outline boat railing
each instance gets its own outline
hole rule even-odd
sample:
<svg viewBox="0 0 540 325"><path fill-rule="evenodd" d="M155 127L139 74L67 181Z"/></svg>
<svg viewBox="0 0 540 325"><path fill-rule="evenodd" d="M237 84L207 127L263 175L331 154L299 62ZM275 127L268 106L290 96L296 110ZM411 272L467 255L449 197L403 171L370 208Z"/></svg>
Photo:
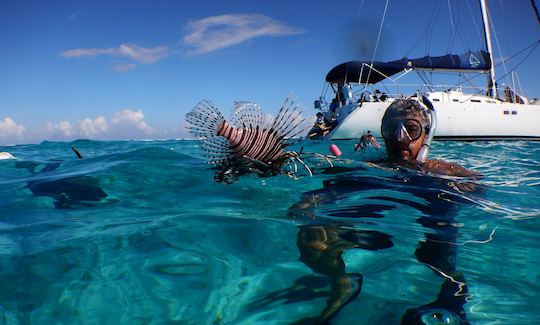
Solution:
<svg viewBox="0 0 540 325"><path fill-rule="evenodd" d="M483 87L460 85L417 83L401 83L397 84L392 81L391 83L378 83L374 85L358 84L353 83L345 85L348 94L337 101L337 106L340 107L355 103L361 104L365 102L382 102L399 98L406 98L419 92L426 94L435 101L440 102L480 102L491 103L508 102L522 104L528 104L532 102L513 89L505 85L503 97L494 99L488 96L488 87ZM330 112L335 110L337 94L335 89L333 96L336 96L333 100L327 101L325 91L319 99L315 101L315 108L323 112Z"/></svg>
<svg viewBox="0 0 540 325"><path fill-rule="evenodd" d="M488 87L465 86L463 85L458 86L445 84L428 84L424 83L398 84L400 85L392 84L379 83L375 85L364 85L358 84L353 87L353 98L364 101L378 101L376 94L389 98L402 98L407 97L419 92L424 93L442 93L455 98L459 97L460 101L466 101L478 97L488 97ZM497 100L508 102L525 104L528 102L527 98L520 94L515 90L507 86L504 89L504 93L503 97L495 99L491 98L493 103Z"/></svg>

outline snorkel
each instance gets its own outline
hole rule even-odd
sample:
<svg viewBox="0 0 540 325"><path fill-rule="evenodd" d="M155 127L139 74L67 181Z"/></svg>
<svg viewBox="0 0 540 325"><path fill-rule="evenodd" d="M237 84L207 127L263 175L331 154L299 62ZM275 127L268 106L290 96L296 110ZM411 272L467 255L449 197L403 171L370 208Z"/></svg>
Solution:
<svg viewBox="0 0 540 325"><path fill-rule="evenodd" d="M437 119L435 110L432 104L427 97L422 95L421 99L418 97L420 105L426 109L428 113L429 117L429 128L426 128L426 134L424 140L416 158L417 162L423 163L426 161L427 157L430 147L437 125Z"/></svg>

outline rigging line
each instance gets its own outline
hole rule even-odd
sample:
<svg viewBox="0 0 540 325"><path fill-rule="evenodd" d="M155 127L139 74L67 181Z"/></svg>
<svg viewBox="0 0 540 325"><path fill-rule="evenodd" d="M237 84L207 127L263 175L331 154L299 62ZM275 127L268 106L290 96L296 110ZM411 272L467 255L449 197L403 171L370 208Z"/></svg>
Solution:
<svg viewBox="0 0 540 325"><path fill-rule="evenodd" d="M498 81L502 79L508 75L510 73L514 71L530 56L536 49L539 44L540 44L540 40L538 40L535 45L531 50L517 65L512 68L509 72L498 79L495 81Z"/></svg>
<svg viewBox="0 0 540 325"><path fill-rule="evenodd" d="M365 1L366 0L362 0L362 1L356 15L356 19L357 21L359 17L364 5Z"/></svg>
<svg viewBox="0 0 540 325"><path fill-rule="evenodd" d="M517 74L518 73L514 74L515 76L515 78L517 82L517 86L519 89L519 94L523 94L524 93L522 88L521 83Z"/></svg>
<svg viewBox="0 0 540 325"><path fill-rule="evenodd" d="M521 54L530 48L533 47L531 51L525 58L525 59L532 54L538 45L540 45L540 40L536 40L525 48L514 54L504 61L508 61ZM456 86L459 86L481 75L483 75L483 73L479 73L469 78L464 79L462 82L457 84ZM499 63L494 67L498 67L501 63ZM524 61L523 59L516 67Z"/></svg>
<svg viewBox="0 0 540 325"><path fill-rule="evenodd" d="M507 70L503 55L502 48L501 50L500 44L496 31L494 27L493 21L493 17L490 12L489 10L490 9L486 7L487 12L488 16L492 19L489 19L490 27L493 32L497 46L501 59L504 71L506 74L504 75L508 75L508 70Z"/></svg>
<svg viewBox="0 0 540 325"><path fill-rule="evenodd" d="M426 51L425 55L428 56L431 49L431 45L433 37L433 31L435 28L435 21L439 14L442 8L442 3L444 2L440 1L442 2L438 2L438 6L433 16L432 17L432 21L430 24L430 26L426 44Z"/></svg>
<svg viewBox="0 0 540 325"><path fill-rule="evenodd" d="M466 45L467 41L466 40L467 38L463 29L463 28L460 27L465 25L463 24L462 23L462 15L460 15L458 14L457 30L457 34L458 36L464 51L465 53L468 49L472 48L476 48L476 46L468 47ZM460 2L457 3L460 4ZM462 11L460 10L459 10L460 12Z"/></svg>
<svg viewBox="0 0 540 325"><path fill-rule="evenodd" d="M465 9L462 2L457 2L460 4L458 16L458 20L457 25L458 35L459 39L464 51L472 49L481 49L477 43L480 38L475 38L476 34L474 34L474 30L470 26L463 22L465 19ZM464 26L467 26L467 30L465 30ZM476 28L474 21L473 23L474 27Z"/></svg>
<svg viewBox="0 0 540 325"><path fill-rule="evenodd" d="M450 20L451 28L451 34L449 40L449 42L447 48L446 53L449 53L451 47L452 41L452 39L456 33L454 24L452 8L451 5L450 0L447 0L449 11Z"/></svg>
<svg viewBox="0 0 540 325"><path fill-rule="evenodd" d="M452 12L454 19L456 28L455 33L452 39L452 42L450 48L454 47L454 43L455 43L457 38L459 40L462 46L464 46L464 42L461 36L460 19L460 15L461 9L460 11L461 2L455 2L455 8Z"/></svg>
<svg viewBox="0 0 540 325"><path fill-rule="evenodd" d="M424 30L418 37L415 41L408 49L405 54L405 57L407 57L413 49L414 49L420 44L421 40L426 40L426 52L427 50L427 42L430 28L433 24L434 16L437 11L435 7L433 11L432 9L431 12L431 16L428 21L428 23L425 29ZM435 2L435 6L440 4L441 3Z"/></svg>
<svg viewBox="0 0 540 325"><path fill-rule="evenodd" d="M427 29L425 29L419 36L415 41L409 48L406 52L405 55L405 57L409 57L408 56L413 49L418 45L423 38L427 32Z"/></svg>
<svg viewBox="0 0 540 325"><path fill-rule="evenodd" d="M433 15L435 14L435 10L432 10L431 12L431 16L428 21L428 24L424 30L406 52L405 56L406 58L415 47L419 44L422 39L426 39L427 41L427 36L430 24L433 19Z"/></svg>
<svg viewBox="0 0 540 325"><path fill-rule="evenodd" d="M533 45L535 45L527 55L509 72L510 73L517 69L534 51L539 44L540 44L540 40L539 40L534 43L537 43ZM495 83L498 83L498 81L506 77L508 73L499 78L496 81L495 79ZM471 97L476 95L483 91L481 89L479 90L471 96ZM467 80L471 80L473 79L471 78ZM532 46L532 45L528 47L526 48L528 48ZM477 76L479 75L477 75L473 77L473 78ZM523 50L519 52L523 52ZM511 57L511 58L515 56L515 55ZM509 57L508 61L510 59Z"/></svg>
<svg viewBox="0 0 540 325"><path fill-rule="evenodd" d="M537 19L540 25L540 17L539 12L537 8L534 0L530 0L531 4L532 8L533 6L533 11L535 12Z"/></svg>
<svg viewBox="0 0 540 325"><path fill-rule="evenodd" d="M373 67L373 63L375 58L379 43L386 14L389 2L389 0L386 0L385 9L384 7L383 17L382 17L380 26L376 42L375 47L371 61L371 62L370 66ZM371 70L370 68L366 81L367 82L369 82L370 78Z"/></svg>
<svg viewBox="0 0 540 325"><path fill-rule="evenodd" d="M480 38L478 39L482 39L482 34L478 28L477 23L476 25L476 20L472 11L471 4L470 6L469 0L466 0L467 4L469 11L469 12L471 16L473 25L476 31L477 35Z"/></svg>

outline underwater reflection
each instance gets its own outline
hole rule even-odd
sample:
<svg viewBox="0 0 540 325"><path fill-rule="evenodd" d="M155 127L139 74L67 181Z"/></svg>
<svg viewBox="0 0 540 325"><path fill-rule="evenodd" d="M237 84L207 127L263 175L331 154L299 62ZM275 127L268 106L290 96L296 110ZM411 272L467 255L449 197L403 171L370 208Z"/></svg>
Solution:
<svg viewBox="0 0 540 325"><path fill-rule="evenodd" d="M396 204L411 207L422 212L416 220L425 230L423 239L419 243L414 253L417 261L427 266L443 280L437 296L430 303L419 306L410 306L401 317L401 324L468 324L464 308L468 294L467 286L464 275L456 268L457 247L456 242L459 235L459 226L454 218L459 205L468 202L461 194L469 189L480 190L467 179L448 179L432 176L401 168L394 168L390 176L378 177L357 174L337 175L323 182L323 188L305 193L300 201L289 209L289 214L297 220L306 224L298 227L297 245L301 261L314 272L327 278L330 289L325 307L318 315L298 320L293 324L318 324L327 323L360 294L362 283L362 273L347 273L343 253L350 249L380 250L389 248L394 246L391 235L378 231L362 229L362 225L371 224L368 218L383 218L386 213L396 209ZM295 295L296 285L280 294ZM381 190L399 191L399 197L392 196ZM304 295L304 300L315 299L309 295ZM272 294L265 298L272 301Z"/></svg>
<svg viewBox="0 0 540 325"><path fill-rule="evenodd" d="M114 200L105 201L108 195L99 185L99 179L91 176L83 175L69 176L65 177L51 176L49 173L57 170L62 164L62 162L55 162L43 164L34 162L23 161L16 164L16 168L25 168L34 176L32 180L28 181L27 188L36 196L43 196L50 197L54 200L53 205L60 209L93 206L99 203L108 202L113 202Z"/></svg>

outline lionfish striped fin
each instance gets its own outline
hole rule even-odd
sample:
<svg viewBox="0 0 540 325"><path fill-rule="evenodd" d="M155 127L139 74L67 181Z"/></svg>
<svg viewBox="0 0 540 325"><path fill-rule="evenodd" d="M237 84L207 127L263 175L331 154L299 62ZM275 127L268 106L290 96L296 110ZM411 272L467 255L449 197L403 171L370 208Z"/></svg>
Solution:
<svg viewBox="0 0 540 325"><path fill-rule="evenodd" d="M223 137L219 136L209 137L203 140L201 146L204 152L204 155L207 159L209 164L222 164L226 163L230 161L232 157L232 152L229 146L230 144L228 140Z"/></svg>
<svg viewBox="0 0 540 325"><path fill-rule="evenodd" d="M245 101L235 102L234 105L230 124L235 127L240 128L254 128L258 126L263 127L263 116L261 107L254 103Z"/></svg>
<svg viewBox="0 0 540 325"><path fill-rule="evenodd" d="M218 108L209 100L203 100L192 109L186 116L186 121L190 124L187 128L192 135L196 137L208 137L215 136L219 128L225 120Z"/></svg>
<svg viewBox="0 0 540 325"><path fill-rule="evenodd" d="M274 121L270 124L270 128L275 130L279 134L280 138L290 138L298 136L300 133L304 132L304 128L301 127L305 120L302 115L302 110L300 105L296 104L294 100L289 101L289 97L287 97L281 107Z"/></svg>

